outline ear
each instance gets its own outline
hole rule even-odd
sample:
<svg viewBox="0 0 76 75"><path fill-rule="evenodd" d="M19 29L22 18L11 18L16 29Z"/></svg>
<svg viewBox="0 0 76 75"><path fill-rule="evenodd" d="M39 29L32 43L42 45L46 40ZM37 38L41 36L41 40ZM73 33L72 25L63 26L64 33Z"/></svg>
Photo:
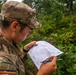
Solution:
<svg viewBox="0 0 76 75"><path fill-rule="evenodd" d="M10 27L13 32L16 32L20 30L20 27L18 22L16 21L14 21L12 22Z"/></svg>

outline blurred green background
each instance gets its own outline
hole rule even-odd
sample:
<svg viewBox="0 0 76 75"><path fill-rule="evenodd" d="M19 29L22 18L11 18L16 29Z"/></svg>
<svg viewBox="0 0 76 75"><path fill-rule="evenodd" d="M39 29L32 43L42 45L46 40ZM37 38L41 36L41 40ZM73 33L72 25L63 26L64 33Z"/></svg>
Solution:
<svg viewBox="0 0 76 75"><path fill-rule="evenodd" d="M30 37L20 44L19 47L22 49L24 45L34 40L38 41L39 40L44 40L50 43L65 53L59 56L58 57L58 58L62 58L63 59L62 61L58 61L57 64L58 68L56 72L52 74L55 75L76 75L76 0L24 0L23 2L27 4L33 8L36 12L37 20L41 23L42 23L43 26L41 28L37 30L38 29L33 30L33 31ZM29 56L28 54L28 58L25 62L27 66L28 70L29 69L36 75L37 71L38 71L36 67L33 62ZM0 0L0 7L1 9L2 3L3 3L7 0Z"/></svg>

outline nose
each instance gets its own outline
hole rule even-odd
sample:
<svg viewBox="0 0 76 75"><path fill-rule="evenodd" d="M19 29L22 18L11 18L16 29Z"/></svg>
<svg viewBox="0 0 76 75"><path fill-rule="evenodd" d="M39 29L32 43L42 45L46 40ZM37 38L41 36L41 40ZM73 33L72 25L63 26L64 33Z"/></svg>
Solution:
<svg viewBox="0 0 76 75"><path fill-rule="evenodd" d="M30 35L30 33L27 33L27 37L31 36Z"/></svg>

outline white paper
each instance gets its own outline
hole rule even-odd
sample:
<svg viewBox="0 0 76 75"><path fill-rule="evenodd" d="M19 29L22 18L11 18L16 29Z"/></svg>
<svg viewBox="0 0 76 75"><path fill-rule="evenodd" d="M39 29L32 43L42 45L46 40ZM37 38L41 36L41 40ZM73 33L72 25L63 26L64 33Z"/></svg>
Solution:
<svg viewBox="0 0 76 75"><path fill-rule="evenodd" d="M49 43L45 41L37 41L37 43L38 45L33 47L33 49L32 47L28 53L33 61L37 67L39 69L42 61L51 56L57 56L63 53L63 52L58 49Z"/></svg>

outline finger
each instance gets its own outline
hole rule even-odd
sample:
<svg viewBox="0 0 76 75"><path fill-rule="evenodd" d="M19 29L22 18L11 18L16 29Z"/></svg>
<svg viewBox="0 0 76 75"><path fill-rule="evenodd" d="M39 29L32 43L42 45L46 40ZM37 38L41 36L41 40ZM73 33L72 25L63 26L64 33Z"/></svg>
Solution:
<svg viewBox="0 0 76 75"><path fill-rule="evenodd" d="M57 57L55 55L52 59L52 63L56 63L57 61Z"/></svg>
<svg viewBox="0 0 76 75"><path fill-rule="evenodd" d="M24 46L24 49L29 50L34 46L37 46L36 41L33 41Z"/></svg>
<svg viewBox="0 0 76 75"><path fill-rule="evenodd" d="M32 41L34 42L29 43L30 48L34 47L32 46L37 46L37 45L36 41Z"/></svg>
<svg viewBox="0 0 76 75"><path fill-rule="evenodd" d="M33 40L32 45L34 46L38 45L35 40L34 42Z"/></svg>
<svg viewBox="0 0 76 75"><path fill-rule="evenodd" d="M51 60L53 61L51 62L56 63L57 59L57 57L56 56L52 56L46 59L47 60L53 59Z"/></svg>

